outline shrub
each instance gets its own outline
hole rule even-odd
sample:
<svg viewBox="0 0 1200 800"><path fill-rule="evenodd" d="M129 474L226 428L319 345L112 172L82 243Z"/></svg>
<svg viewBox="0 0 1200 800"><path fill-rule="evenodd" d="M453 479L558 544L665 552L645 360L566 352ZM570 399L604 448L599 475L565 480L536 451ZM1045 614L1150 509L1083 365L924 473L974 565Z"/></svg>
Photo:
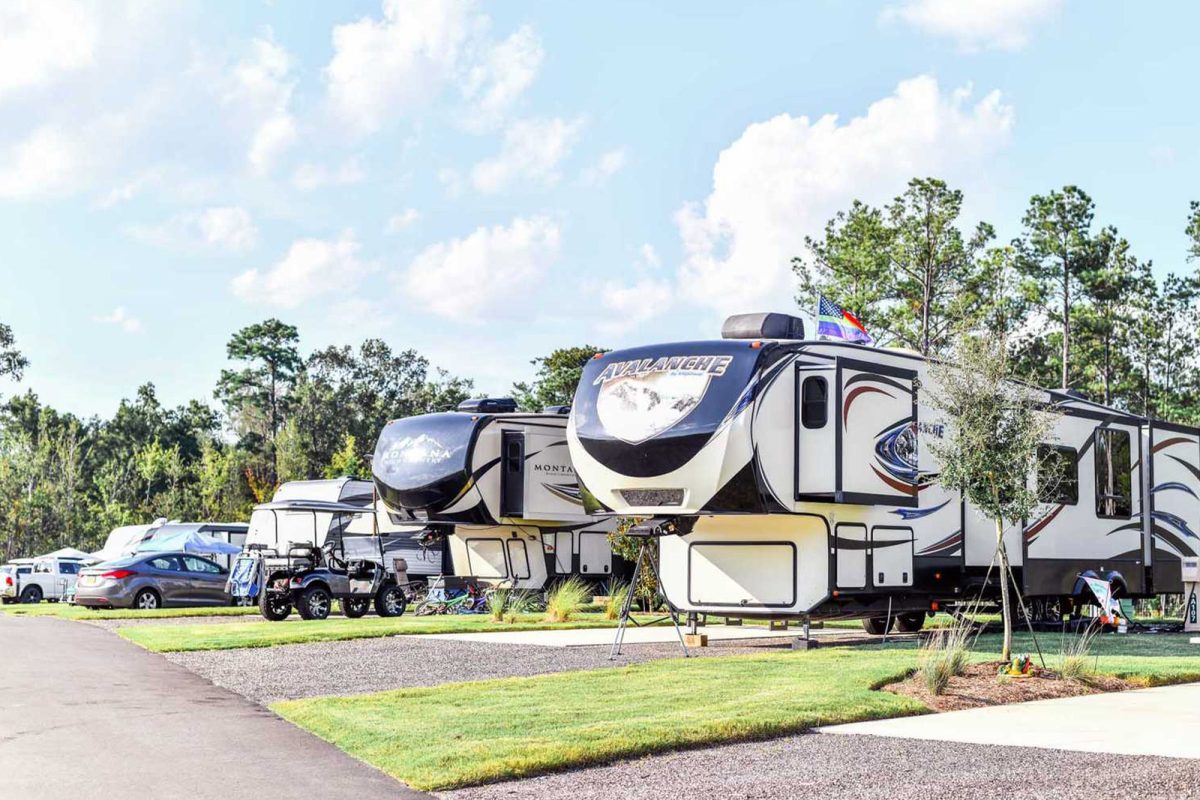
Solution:
<svg viewBox="0 0 1200 800"><path fill-rule="evenodd" d="M553 587L548 594L546 603L547 619L552 622L566 622L579 612L590 598L589 588L582 579L577 576L572 576Z"/></svg>
<svg viewBox="0 0 1200 800"><path fill-rule="evenodd" d="M918 670L929 692L934 695L940 695L944 693L952 678L962 674L966 666L969 652L969 643L974 624L968 619L959 619L949 627L933 631L925 638L920 647Z"/></svg>
<svg viewBox="0 0 1200 800"><path fill-rule="evenodd" d="M527 612L532 604L530 593L506 587L501 587L494 589L488 600L488 609L491 620L495 622L505 621L511 623L515 622L518 614Z"/></svg>
<svg viewBox="0 0 1200 800"><path fill-rule="evenodd" d="M1097 673L1096 659L1092 655L1092 646L1099 629L1090 625L1082 634L1068 641L1064 641L1060 651L1059 668L1059 675L1062 679L1080 682L1086 684L1094 680Z"/></svg>
<svg viewBox="0 0 1200 800"><path fill-rule="evenodd" d="M610 584L608 598L604 608L605 618L609 620L614 620L618 619L629 589L628 585L617 580L615 580Z"/></svg>

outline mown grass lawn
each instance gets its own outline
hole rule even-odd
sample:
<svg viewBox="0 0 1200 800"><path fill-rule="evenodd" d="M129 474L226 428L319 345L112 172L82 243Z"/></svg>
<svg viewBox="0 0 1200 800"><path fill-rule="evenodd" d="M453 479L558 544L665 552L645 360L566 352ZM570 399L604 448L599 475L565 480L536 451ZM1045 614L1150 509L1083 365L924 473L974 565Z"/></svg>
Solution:
<svg viewBox="0 0 1200 800"><path fill-rule="evenodd" d="M914 700L871 689L903 675L914 665L914 652L831 649L804 653L778 652L762 655L663 660L618 668L400 690L363 696L282 702L271 707L283 717L415 788L431 790L478 784L694 745L776 736L824 724L918 713L926 709Z"/></svg>
<svg viewBox="0 0 1200 800"><path fill-rule="evenodd" d="M133 626L117 629L121 636L153 652L170 652L262 647L290 644L347 640L402 635L596 628L615 627L616 622L605 619L603 613L583 613L566 623L547 623L543 614L521 614L514 623L494 623L485 615L441 615L382 618L371 616L358 619L335 618L319 621L290 620L279 623L264 622L233 625L216 623L191 625Z"/></svg>
<svg viewBox="0 0 1200 800"><path fill-rule="evenodd" d="M257 607L243 607L221 606L166 608L151 610L127 609L93 609L62 603L52 603L44 602L36 604L16 604L0 606L0 613L16 616L46 616L74 620L133 619L165 619L195 617L256 615L260 612Z"/></svg>
<svg viewBox="0 0 1200 800"><path fill-rule="evenodd" d="M914 644L908 642L803 652L771 651L761 655L662 660L619 668L457 684L364 695L281 702L271 707L281 716L417 789L435 790L487 783L680 748L783 735L829 724L926 712L918 701L873 689L909 673L918 662ZM1188 644L1188 636L1112 636L1096 640L1097 669L1148 685L1200 680L1200 647ZM999 636L979 637L973 659L998 659ZM1052 668L1060 652L1059 637L1045 633L1039 638ZM1035 651L1027 634L1015 637L1016 651Z"/></svg>

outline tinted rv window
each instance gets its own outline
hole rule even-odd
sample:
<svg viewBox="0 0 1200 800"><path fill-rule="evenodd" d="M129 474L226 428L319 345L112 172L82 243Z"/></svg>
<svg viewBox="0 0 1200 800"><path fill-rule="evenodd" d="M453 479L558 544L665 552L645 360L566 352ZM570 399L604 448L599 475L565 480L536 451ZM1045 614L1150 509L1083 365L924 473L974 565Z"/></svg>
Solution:
<svg viewBox="0 0 1200 800"><path fill-rule="evenodd" d="M1078 503L1078 452L1074 448L1043 444L1038 447L1037 487L1040 502L1073 505Z"/></svg>
<svg viewBox="0 0 1200 800"><path fill-rule="evenodd" d="M1125 518L1132 514L1131 464L1130 455L1130 436L1128 432L1108 429L1096 430L1095 449L1096 502L1097 516Z"/></svg>
<svg viewBox="0 0 1200 800"><path fill-rule="evenodd" d="M824 427L827 421L827 381L823 376L806 377L802 384L801 422L805 428L815 429Z"/></svg>

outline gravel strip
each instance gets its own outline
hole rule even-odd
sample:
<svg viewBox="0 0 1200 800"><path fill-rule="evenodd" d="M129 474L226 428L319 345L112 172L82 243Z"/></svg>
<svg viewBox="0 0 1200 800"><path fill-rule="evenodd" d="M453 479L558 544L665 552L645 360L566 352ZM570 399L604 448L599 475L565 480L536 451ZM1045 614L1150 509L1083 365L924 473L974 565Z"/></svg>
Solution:
<svg viewBox="0 0 1200 800"><path fill-rule="evenodd" d="M616 661L608 661L609 647L549 647L528 645L479 643L408 635L383 638L213 651L164 653L164 657L220 685L261 703L318 696L358 694L415 686L430 686L454 682L603 668L658 659L683 657L678 644L626 645ZM758 639L751 642L720 642L702 650L705 656L759 652L788 646L779 640Z"/></svg>
<svg viewBox="0 0 1200 800"><path fill-rule="evenodd" d="M1166 798L1200 798L1200 762L1194 760L1119 756L1016 747L999 747L866 736L807 734L762 742L731 745L643 758L618 764L437 794L446 800L493 800L518 797L545 800L661 800L668 797L695 800L763 800L781 798L819 797L823 800L929 800L933 798L1044 798L1090 800L1102 795L1107 800Z"/></svg>

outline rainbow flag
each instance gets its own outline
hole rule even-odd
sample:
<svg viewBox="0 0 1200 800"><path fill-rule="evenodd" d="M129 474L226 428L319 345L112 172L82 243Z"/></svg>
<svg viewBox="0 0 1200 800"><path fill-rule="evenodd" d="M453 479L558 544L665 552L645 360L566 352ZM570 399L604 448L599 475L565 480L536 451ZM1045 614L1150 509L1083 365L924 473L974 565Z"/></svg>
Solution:
<svg viewBox="0 0 1200 800"><path fill-rule="evenodd" d="M817 335L870 345L874 341L859 320L854 315L820 295L819 299L817 319L818 323Z"/></svg>

